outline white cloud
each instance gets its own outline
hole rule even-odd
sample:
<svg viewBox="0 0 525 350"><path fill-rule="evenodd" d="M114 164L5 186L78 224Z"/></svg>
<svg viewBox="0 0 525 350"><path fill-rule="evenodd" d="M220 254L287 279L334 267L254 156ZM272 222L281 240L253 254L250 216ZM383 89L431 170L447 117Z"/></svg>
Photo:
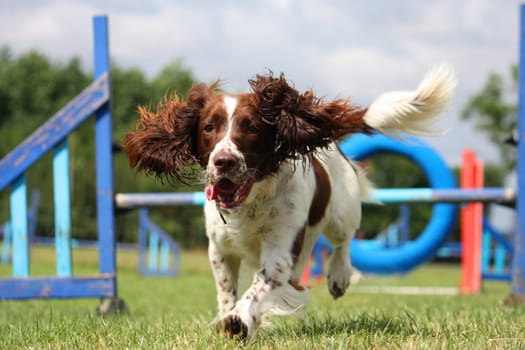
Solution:
<svg viewBox="0 0 525 350"><path fill-rule="evenodd" d="M413 66L413 62L402 57L389 55L385 52L381 50L368 47L353 48L349 47L329 52L323 57L322 65L325 69L330 84L337 90L345 94L358 94L362 98L367 98L369 103L378 93L387 90L398 89L406 89L413 88L418 81L415 79L421 78L425 71Z"/></svg>
<svg viewBox="0 0 525 350"><path fill-rule="evenodd" d="M448 136L429 141L455 162L463 146L472 146L478 149L482 157L493 161L497 156L486 140L473 132L470 124L458 121L459 111L470 96L480 89L490 71L507 72L509 64L517 62L519 1L467 0L441 0L418 2L408 0L367 2L331 0L325 2L289 0L283 1L243 2L236 0L221 2L198 0L186 3L163 0L147 1L134 0L123 2L112 0L75 1L59 0L3 0L0 4L0 45L9 45L17 55L35 48L55 59L65 60L78 55L87 67L91 67L92 53L92 15L106 13L110 19L110 47L114 60L125 67L139 67L151 76L158 73L163 66L178 58L183 58L201 80L208 81L221 77L229 82L226 88L237 91L246 89L248 78L269 68L278 73L282 71L301 89L311 88L325 96L351 96L356 103L366 104L384 90L413 88L431 65L446 61L454 66L459 78L458 91L443 122L452 129Z"/></svg>
<svg viewBox="0 0 525 350"><path fill-rule="evenodd" d="M292 10L294 0L269 0L268 2L272 8L276 9L279 13L284 14L289 14Z"/></svg>
<svg viewBox="0 0 525 350"><path fill-rule="evenodd" d="M27 13L23 10L3 11L0 18L1 30L0 42L11 47L17 52L26 51L32 49L37 49L58 58L65 58L81 51L83 46L91 46L91 39L90 32L85 30L91 23L91 17L79 15L92 12L89 7L82 4L71 4L67 2L52 2L47 6L36 11Z"/></svg>

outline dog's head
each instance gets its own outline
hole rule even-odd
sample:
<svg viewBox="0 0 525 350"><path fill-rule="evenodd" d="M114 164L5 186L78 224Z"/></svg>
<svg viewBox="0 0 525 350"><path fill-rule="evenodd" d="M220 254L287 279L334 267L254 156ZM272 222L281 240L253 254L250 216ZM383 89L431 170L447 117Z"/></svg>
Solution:
<svg viewBox="0 0 525 350"><path fill-rule="evenodd" d="M339 99L329 102L316 98L311 90L301 94L286 81L283 75L276 77L269 75L259 75L249 81L252 92L243 94L225 94L217 91L218 82L209 86L201 83L191 88L185 102L175 98L164 98L154 112L140 106L139 113L141 118L136 130L125 135L124 146L131 166L163 178L172 178L185 182L195 180L200 166L205 169L207 185L206 192L208 199L217 201L221 207L232 208L241 205L249 194L254 183L276 172L284 160L297 159L350 133L371 131L362 118L366 110L351 106L347 100Z"/></svg>

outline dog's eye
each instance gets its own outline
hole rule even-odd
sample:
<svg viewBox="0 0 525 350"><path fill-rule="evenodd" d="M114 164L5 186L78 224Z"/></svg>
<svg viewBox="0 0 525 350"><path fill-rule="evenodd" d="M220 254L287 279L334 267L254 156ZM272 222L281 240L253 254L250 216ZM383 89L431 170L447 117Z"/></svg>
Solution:
<svg viewBox="0 0 525 350"><path fill-rule="evenodd" d="M210 132L214 130L214 125L212 124L208 124L204 127L204 131L206 132Z"/></svg>
<svg viewBox="0 0 525 350"><path fill-rule="evenodd" d="M255 134L259 132L259 128L257 126L253 125L249 125L247 129L247 132L253 134Z"/></svg>

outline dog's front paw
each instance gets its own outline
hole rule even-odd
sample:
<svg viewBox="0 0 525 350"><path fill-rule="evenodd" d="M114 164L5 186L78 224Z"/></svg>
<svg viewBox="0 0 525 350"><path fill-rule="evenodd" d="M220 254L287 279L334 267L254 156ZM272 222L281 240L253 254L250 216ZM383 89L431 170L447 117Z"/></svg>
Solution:
<svg viewBox="0 0 525 350"><path fill-rule="evenodd" d="M218 333L222 333L226 336L230 338L238 337L244 339L248 337L249 333L249 325L245 324L242 320L240 316L236 315L227 316L216 324L216 329Z"/></svg>

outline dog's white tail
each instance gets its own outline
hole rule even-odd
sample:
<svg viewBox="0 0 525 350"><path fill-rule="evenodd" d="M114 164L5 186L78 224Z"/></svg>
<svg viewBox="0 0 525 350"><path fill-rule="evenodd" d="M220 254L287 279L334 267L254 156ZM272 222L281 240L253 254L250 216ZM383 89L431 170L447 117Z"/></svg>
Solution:
<svg viewBox="0 0 525 350"><path fill-rule="evenodd" d="M385 133L405 132L410 134L419 135L430 135L439 132L432 128L433 122L446 105L452 94L456 85L456 80L452 69L447 65L443 64L431 69L415 91L400 91L384 93L377 98L369 107L364 117L366 124L379 131Z"/></svg>

